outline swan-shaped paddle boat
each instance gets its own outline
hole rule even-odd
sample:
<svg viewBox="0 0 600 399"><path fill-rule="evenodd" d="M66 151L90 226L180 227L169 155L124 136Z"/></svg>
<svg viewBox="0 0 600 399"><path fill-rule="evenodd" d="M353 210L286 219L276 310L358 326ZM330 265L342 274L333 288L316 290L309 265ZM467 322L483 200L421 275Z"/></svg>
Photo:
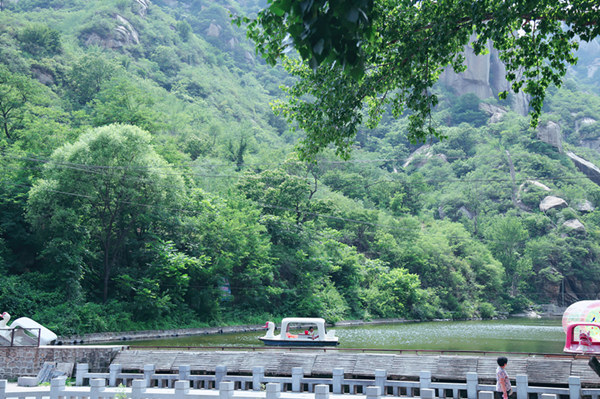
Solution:
<svg viewBox="0 0 600 399"><path fill-rule="evenodd" d="M281 334L274 335L275 323L268 321L265 326L267 330L266 335L258 338L266 345L273 346L334 346L339 345L338 337L336 337L334 330L327 332L325 326L325 320L321 318L283 318L281 325Z"/></svg>
<svg viewBox="0 0 600 399"><path fill-rule="evenodd" d="M25 317L17 318L9 327L8 325L11 315L4 311L0 316L0 337L9 342L8 345L37 345L38 341L40 345L50 345L57 339L57 335L53 332L30 318ZM0 346L5 343L0 342Z"/></svg>

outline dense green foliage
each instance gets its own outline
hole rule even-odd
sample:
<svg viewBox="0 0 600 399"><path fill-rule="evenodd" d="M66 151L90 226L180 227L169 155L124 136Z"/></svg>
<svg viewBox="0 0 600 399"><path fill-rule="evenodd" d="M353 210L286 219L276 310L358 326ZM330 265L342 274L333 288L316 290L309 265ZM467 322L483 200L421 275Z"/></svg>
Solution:
<svg viewBox="0 0 600 399"><path fill-rule="evenodd" d="M341 161L327 148L311 163L302 162L293 145L306 138L273 113L269 104L284 99L279 84L294 85L294 79L281 68L272 68L254 57L253 46L229 20L229 13L251 13L260 10L254 2L153 1L147 9L143 1L22 0L4 3L0 15L0 221L0 310L34 319L61 334L251 322L286 316L321 316L332 322L352 318L456 318L489 317L520 311L536 303L553 303L595 297L600 281L600 218L596 210L580 210L579 204L600 205L600 188L585 177L565 154L537 139L527 120L494 100L455 95L451 88L434 86L439 103L431 117L445 137L419 147L408 142L409 119L383 116L377 128L360 127L349 161ZM587 77L575 73L562 88L550 88L541 121L561 124L565 147L592 162L600 162L599 152L579 145L599 138L600 101ZM540 211L539 202L549 194L563 198L569 206ZM482 103L508 111L493 123ZM574 230L563 222L579 219L586 230ZM332 90L325 78L322 90Z"/></svg>
<svg viewBox="0 0 600 399"><path fill-rule="evenodd" d="M334 2L326 0L299 2L284 0L272 0L254 18L238 17L235 22L247 25L248 34L256 43L259 51L272 65L295 49L301 60L288 68L299 77L299 82L290 93L289 101L283 105L286 118L306 131L308 137L302 143L302 158L311 159L330 144L335 144L338 153L346 158L368 107L368 124L375 126L388 105L396 118L407 109L410 123L406 133L413 142L424 142L430 137L442 137L444 132L431 123L431 113L440 98L431 90L444 69L451 66L455 71L465 71L463 48L471 41L476 54L487 52L489 42L498 51L514 93L522 90L529 95L533 127L537 126L547 89L551 84L560 85L569 65L576 64L575 52L580 41L589 42L600 35L600 27L596 22L598 11L598 3L587 0L572 0L568 2L517 0L508 3L503 0L418 0L400 1L378 0L358 0ZM506 98L508 90L500 93L500 98Z"/></svg>

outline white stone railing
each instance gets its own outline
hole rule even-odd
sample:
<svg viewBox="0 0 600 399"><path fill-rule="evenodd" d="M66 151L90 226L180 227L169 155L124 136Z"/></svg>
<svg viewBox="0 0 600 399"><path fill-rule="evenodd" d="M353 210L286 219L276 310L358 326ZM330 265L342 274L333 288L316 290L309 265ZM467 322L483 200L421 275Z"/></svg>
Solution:
<svg viewBox="0 0 600 399"><path fill-rule="evenodd" d="M281 386L277 383L267 383L264 391L252 391L234 390L234 381L222 381L218 390L206 389L191 389L189 381L176 380L174 388L152 388L146 387L146 380L133 380L131 387L106 387L106 379L92 379L89 386L66 386L66 377L59 377L52 380L50 386L43 386L28 388L20 387L8 388L7 380L0 380L0 399L107 399L268 399L383 399L380 386L368 386L363 395L351 394L330 394L330 386L322 384L316 385L313 394L289 392L281 392ZM431 388L422 388L420 392L420 399L434 399L436 390ZM493 391L480 391L476 399L493 399ZM560 394L549 394L543 393L540 399L557 399ZM581 399L570 392L570 399ZM585 391L579 391L579 395L585 393Z"/></svg>
<svg viewBox="0 0 600 399"><path fill-rule="evenodd" d="M134 381L146 388L175 388L178 381L184 381L191 389L218 390L224 382L247 395L251 392L260 392L266 385L275 384L281 393L316 393L317 386L326 386L333 394L358 395L364 396L370 387L377 387L383 396L410 397L423 397L424 390L432 390L435 398L450 398L485 399L488 394L493 395L494 385L479 384L477 372L468 372L464 383L432 382L431 371L421 371L419 381L388 380L386 370L375 370L375 379L349 379L344 377L344 369L334 367L331 378L317 378L304 376L302 367L293 367L291 377L277 377L265 376L264 367L254 367L252 375L227 375L227 366L217 366L214 375L192 375L189 366L180 366L177 374L166 374L156 373L154 365L144 365L144 373L122 373L120 365L111 364L109 373L89 373L87 364L77 364L76 385L81 387L88 381L100 380L110 387L122 386L133 387ZM582 389L580 377L572 376L566 381L562 382L566 387L551 387L529 386L527 375L516 375L516 391L517 399L542 398L544 394L569 397L575 399L585 396L591 399L600 399L600 389Z"/></svg>

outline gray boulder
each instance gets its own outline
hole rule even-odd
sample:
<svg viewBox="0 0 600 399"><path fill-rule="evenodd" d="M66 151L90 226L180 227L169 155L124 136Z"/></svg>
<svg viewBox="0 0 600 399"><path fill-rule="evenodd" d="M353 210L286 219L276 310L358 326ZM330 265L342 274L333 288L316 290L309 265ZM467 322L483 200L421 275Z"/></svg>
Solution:
<svg viewBox="0 0 600 399"><path fill-rule="evenodd" d="M585 232L586 230L584 225L577 219L571 219L564 222L563 225L564 226L575 231L580 232Z"/></svg>
<svg viewBox="0 0 600 399"><path fill-rule="evenodd" d="M579 202L573 207L578 211L587 213L589 212L593 212L595 209L594 205L588 200L584 200Z"/></svg>
<svg viewBox="0 0 600 399"><path fill-rule="evenodd" d="M556 123L552 121L547 122L538 126L537 134L537 138L543 142L549 144L558 149L561 154L563 150L562 143L562 134L560 126Z"/></svg>
<svg viewBox="0 0 600 399"><path fill-rule="evenodd" d="M540 203L539 207L541 212L546 212L550 209L556 208L560 209L568 206L567 202L563 199L558 197L552 196L546 196Z"/></svg>
<svg viewBox="0 0 600 399"><path fill-rule="evenodd" d="M600 185L600 170L597 166L590 162L582 158L571 152L567 152L566 154L574 163L578 169L582 172L592 181L598 185Z"/></svg>

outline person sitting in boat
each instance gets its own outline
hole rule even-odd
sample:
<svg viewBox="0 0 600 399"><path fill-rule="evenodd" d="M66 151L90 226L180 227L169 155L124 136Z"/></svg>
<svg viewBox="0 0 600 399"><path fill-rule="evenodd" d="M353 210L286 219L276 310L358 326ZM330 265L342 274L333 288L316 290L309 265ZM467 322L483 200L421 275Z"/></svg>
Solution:
<svg viewBox="0 0 600 399"><path fill-rule="evenodd" d="M318 336L314 330L312 326L311 326L308 331L309 337L313 340L317 338Z"/></svg>
<svg viewBox="0 0 600 399"><path fill-rule="evenodd" d="M589 349L592 343L592 339L589 332L585 329L581 329L579 336L579 343L581 348L584 352Z"/></svg>

